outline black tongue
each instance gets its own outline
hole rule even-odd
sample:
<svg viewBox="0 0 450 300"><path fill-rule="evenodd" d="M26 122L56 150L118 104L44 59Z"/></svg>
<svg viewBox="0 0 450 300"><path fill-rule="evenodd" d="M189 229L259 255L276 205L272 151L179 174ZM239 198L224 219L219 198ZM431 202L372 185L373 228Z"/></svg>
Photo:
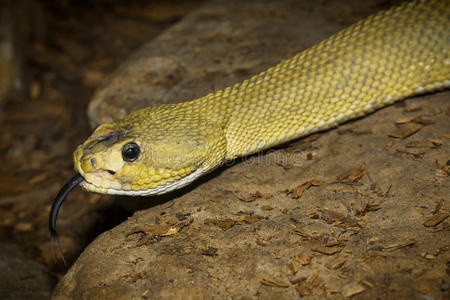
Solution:
<svg viewBox="0 0 450 300"><path fill-rule="evenodd" d="M78 174L73 177L64 185L55 198L52 205L49 216L49 228L52 240L56 242L58 249L65 264L64 256L62 256L62 252L59 243L58 239L58 235L56 231L56 222L59 210L63 202L67 196L71 191L73 189L83 181L83 177L79 174ZM53 251L53 245L52 247L52 253Z"/></svg>

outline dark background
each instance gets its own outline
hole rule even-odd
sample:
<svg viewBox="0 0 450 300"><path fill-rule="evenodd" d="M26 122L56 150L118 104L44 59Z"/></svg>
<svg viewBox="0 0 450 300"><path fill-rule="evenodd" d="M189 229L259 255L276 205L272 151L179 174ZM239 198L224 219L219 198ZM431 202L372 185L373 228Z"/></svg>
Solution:
<svg viewBox="0 0 450 300"><path fill-rule="evenodd" d="M18 1L3 1L0 5L0 41L1 45L0 60L0 244L0 298L47 298L51 289L68 267L52 258L48 222L48 215L51 203L59 188L73 175L72 150L91 133L86 114L86 107L95 89L110 72L134 50L157 35L202 2L197 0L160 1L122 1L116 0L88 1L43 1L22 0ZM127 218L131 213L123 209L109 197L83 192L76 188L62 209L58 225L67 260L70 265L87 244L99 234Z"/></svg>

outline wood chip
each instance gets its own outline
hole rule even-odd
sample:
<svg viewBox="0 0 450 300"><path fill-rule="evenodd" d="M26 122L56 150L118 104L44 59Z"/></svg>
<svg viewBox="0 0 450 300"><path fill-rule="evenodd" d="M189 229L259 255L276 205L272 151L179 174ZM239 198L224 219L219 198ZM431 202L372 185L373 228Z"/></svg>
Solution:
<svg viewBox="0 0 450 300"><path fill-rule="evenodd" d="M442 136L448 139L450 139L450 134L443 134Z"/></svg>
<svg viewBox="0 0 450 300"><path fill-rule="evenodd" d="M422 124L412 123L407 123L405 124L401 124L397 126L398 127L388 134L388 135L392 137L403 139L412 135L420 130L423 126Z"/></svg>
<svg viewBox="0 0 450 300"><path fill-rule="evenodd" d="M260 283L267 286L276 287L281 287L285 288L289 287L289 283L287 282L281 281L267 277L262 277L264 278L260 279Z"/></svg>
<svg viewBox="0 0 450 300"><path fill-rule="evenodd" d="M292 197L293 199L297 199L300 198L305 190L312 186L320 186L324 184L325 184L325 182L317 179L313 179L311 180L306 182L299 186L298 186L291 191L292 193Z"/></svg>
<svg viewBox="0 0 450 300"><path fill-rule="evenodd" d="M342 295L347 298L356 295L365 291L365 287L360 284L356 282L352 282L344 286L342 291Z"/></svg>
<svg viewBox="0 0 450 300"><path fill-rule="evenodd" d="M437 213L433 216L425 221L423 224L426 227L432 227L436 226L445 220L449 215L448 213L440 212L441 213Z"/></svg>

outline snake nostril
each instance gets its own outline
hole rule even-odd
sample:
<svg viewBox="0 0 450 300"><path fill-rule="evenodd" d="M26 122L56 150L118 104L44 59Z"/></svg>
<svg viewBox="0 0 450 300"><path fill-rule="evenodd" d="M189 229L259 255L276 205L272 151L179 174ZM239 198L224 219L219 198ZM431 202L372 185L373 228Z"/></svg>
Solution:
<svg viewBox="0 0 450 300"><path fill-rule="evenodd" d="M92 168L96 169L96 159L95 158L91 158L90 161L90 165L91 163Z"/></svg>

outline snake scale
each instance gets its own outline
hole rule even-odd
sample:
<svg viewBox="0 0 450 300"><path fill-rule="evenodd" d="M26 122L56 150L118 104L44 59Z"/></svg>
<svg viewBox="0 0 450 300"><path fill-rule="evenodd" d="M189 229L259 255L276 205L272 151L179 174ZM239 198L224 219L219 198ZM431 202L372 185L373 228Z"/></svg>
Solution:
<svg viewBox="0 0 450 300"><path fill-rule="evenodd" d="M84 143L74 151L74 164L77 175L66 184L56 198L50 214L50 231L55 238L56 217L62 202L72 188L79 184L85 190L107 194L118 194L138 196L160 194L182 187L227 161L237 157L253 153L315 132L333 127L350 119L360 117L377 109L409 96L433 91L450 86L450 34L450 0L412 1L371 16L334 35L318 44L245 81L194 100L181 103L148 107L134 112L117 122L100 125Z"/></svg>

